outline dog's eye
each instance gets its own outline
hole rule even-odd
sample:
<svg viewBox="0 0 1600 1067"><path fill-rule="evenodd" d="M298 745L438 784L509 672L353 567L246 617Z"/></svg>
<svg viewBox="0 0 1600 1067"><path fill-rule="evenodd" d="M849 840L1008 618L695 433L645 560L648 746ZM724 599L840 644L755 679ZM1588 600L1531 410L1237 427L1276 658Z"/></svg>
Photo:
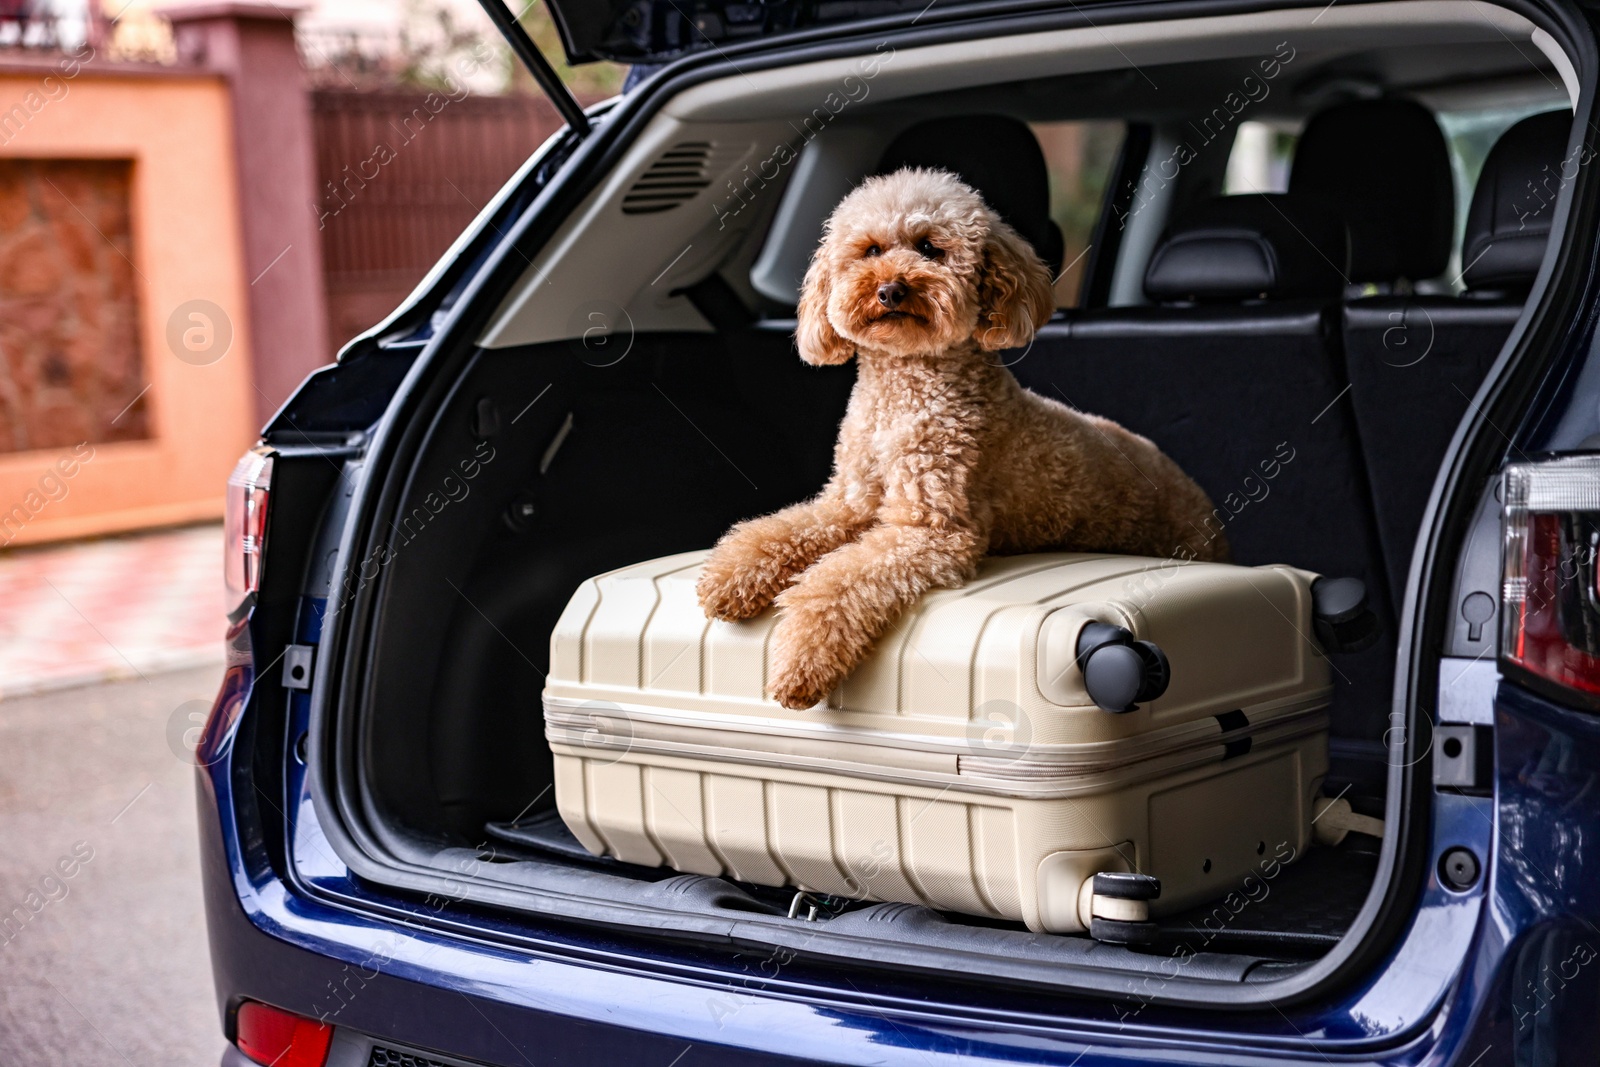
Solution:
<svg viewBox="0 0 1600 1067"><path fill-rule="evenodd" d="M868 246L864 252L864 256L869 258L879 256L881 253L880 245L873 244Z"/></svg>
<svg viewBox="0 0 1600 1067"><path fill-rule="evenodd" d="M927 238L923 238L916 243L915 248L924 258L935 259L940 258L944 255L944 251L936 246Z"/></svg>

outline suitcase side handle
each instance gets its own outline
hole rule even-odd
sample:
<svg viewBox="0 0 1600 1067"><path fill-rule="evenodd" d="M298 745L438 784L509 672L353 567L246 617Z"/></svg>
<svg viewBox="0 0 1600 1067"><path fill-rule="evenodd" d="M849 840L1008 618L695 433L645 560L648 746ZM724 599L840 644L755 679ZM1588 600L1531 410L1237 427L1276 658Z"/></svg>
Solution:
<svg viewBox="0 0 1600 1067"><path fill-rule="evenodd" d="M1085 624L1078 637L1076 660L1088 695L1098 707L1116 715L1136 710L1140 702L1157 699L1167 690L1171 676L1170 664L1161 649L1152 642L1139 640L1125 627L1092 621Z"/></svg>

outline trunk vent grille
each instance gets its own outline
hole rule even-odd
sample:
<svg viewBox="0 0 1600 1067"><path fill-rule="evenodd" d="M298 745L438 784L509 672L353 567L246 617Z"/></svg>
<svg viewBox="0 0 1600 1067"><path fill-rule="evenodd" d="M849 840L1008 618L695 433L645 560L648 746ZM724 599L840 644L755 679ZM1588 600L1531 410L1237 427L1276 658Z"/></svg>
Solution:
<svg viewBox="0 0 1600 1067"><path fill-rule="evenodd" d="M691 200L711 183L711 163L715 143L708 141L682 142L666 151L634 184L623 197L622 213L632 215L654 213L669 210Z"/></svg>

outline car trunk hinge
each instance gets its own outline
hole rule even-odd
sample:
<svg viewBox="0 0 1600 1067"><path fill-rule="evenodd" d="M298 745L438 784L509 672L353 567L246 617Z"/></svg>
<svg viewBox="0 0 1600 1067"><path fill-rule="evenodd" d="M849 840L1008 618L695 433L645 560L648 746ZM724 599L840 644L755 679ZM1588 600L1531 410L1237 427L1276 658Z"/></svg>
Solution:
<svg viewBox="0 0 1600 1067"><path fill-rule="evenodd" d="M525 65L575 134L581 138L590 132L590 123L581 106L556 73L503 0L479 0L482 6L517 56Z"/></svg>

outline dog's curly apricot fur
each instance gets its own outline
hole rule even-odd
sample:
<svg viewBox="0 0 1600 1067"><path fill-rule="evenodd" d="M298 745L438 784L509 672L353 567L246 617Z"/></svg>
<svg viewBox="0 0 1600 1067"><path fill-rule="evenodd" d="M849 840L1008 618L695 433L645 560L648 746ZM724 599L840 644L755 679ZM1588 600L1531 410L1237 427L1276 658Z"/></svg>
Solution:
<svg viewBox="0 0 1600 1067"><path fill-rule="evenodd" d="M836 207L804 280L798 311L797 342L801 358L813 364L837 364L859 356L859 374L840 430L831 480L815 499L733 527L704 564L696 592L708 617L731 621L754 617L776 601L781 614L772 638L768 689L784 707L803 710L827 698L909 606L928 590L969 581L982 555L1048 550L1097 551L1216 560L1228 555L1205 493L1145 437L1022 388L993 352L1027 345L1054 309L1049 272L1024 240L959 179L943 171L904 170L865 181Z"/></svg>

